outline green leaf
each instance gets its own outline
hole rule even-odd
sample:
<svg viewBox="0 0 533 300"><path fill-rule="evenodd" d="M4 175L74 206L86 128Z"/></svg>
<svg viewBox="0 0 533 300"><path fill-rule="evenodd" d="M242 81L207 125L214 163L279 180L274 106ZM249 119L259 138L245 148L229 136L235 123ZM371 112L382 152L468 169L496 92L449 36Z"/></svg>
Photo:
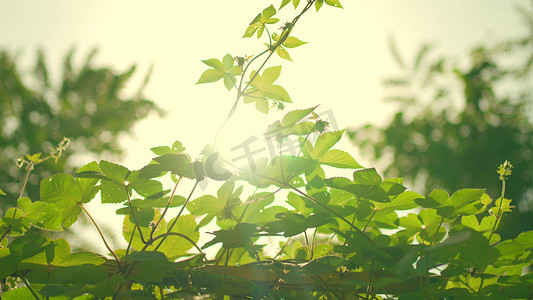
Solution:
<svg viewBox="0 0 533 300"><path fill-rule="evenodd" d="M111 179L120 184L124 184L124 183L128 177L131 172L125 167L118 164L113 163L103 160L102 160L99 165L100 169L105 176L110 179Z"/></svg>
<svg viewBox="0 0 533 300"><path fill-rule="evenodd" d="M381 177L374 168L368 168L366 169L358 170L353 173L354 181L354 183L358 184L367 185L378 185L382 183L382 179Z"/></svg>
<svg viewBox="0 0 533 300"><path fill-rule="evenodd" d="M276 48L276 52L280 58L285 59L291 61L293 61L292 60L288 52L284 47L280 45Z"/></svg>
<svg viewBox="0 0 533 300"><path fill-rule="evenodd" d="M314 147L310 154L312 158L316 160L320 160L324 154L340 140L345 130L335 131L327 132L322 134L318 137Z"/></svg>
<svg viewBox="0 0 533 300"><path fill-rule="evenodd" d="M272 24L276 23L280 20L276 18L271 18L276 14L276 10L273 5L271 5L264 9L262 13L258 14L250 24L246 30L243 36L245 38L253 36L256 31L257 33L257 38L261 38L264 28L265 24Z"/></svg>
<svg viewBox="0 0 533 300"><path fill-rule="evenodd" d="M156 282L161 281L165 277L170 276L173 268L173 264L162 252L154 251L143 251L141 252L134 252L122 258L123 260L128 261L136 262L133 269L128 277L131 280L137 280L149 282ZM137 295L130 293L135 291L129 291L126 299L139 299ZM151 296L153 298L139 298L142 299L156 299L150 293L146 293L143 297Z"/></svg>
<svg viewBox="0 0 533 300"><path fill-rule="evenodd" d="M85 178L76 176L75 180L80 187L82 194L82 198L81 203L88 203L95 197L99 190L100 189L96 186L98 182L98 178ZM100 170L97 162L93 161L94 162L89 163L79 169L77 173L90 172L99 172Z"/></svg>
<svg viewBox="0 0 533 300"><path fill-rule="evenodd" d="M251 237L255 235L258 231L257 225L246 223L238 223L233 230L219 230L213 233L215 236L215 238L205 244L202 248L203 249L207 248L215 244L219 243L223 243L223 247L226 249L241 248L249 248L251 245Z"/></svg>
<svg viewBox="0 0 533 300"><path fill-rule="evenodd" d="M57 174L44 179L43 179L41 183L41 198L43 202L52 203L61 203L74 204L81 203L83 194L81 189L72 176L67 174Z"/></svg>
<svg viewBox="0 0 533 300"><path fill-rule="evenodd" d="M292 1L290 0L282 0L282 2L278 10L280 10L289 3Z"/></svg>
<svg viewBox="0 0 533 300"><path fill-rule="evenodd" d="M304 42L295 37L291 36L290 36L283 42L283 46L287 47L288 48L294 48L302 45L307 43L308 42Z"/></svg>
<svg viewBox="0 0 533 300"><path fill-rule="evenodd" d="M322 6L324 2L324 0L316 0L315 5L316 11L318 12Z"/></svg>
<svg viewBox="0 0 533 300"><path fill-rule="evenodd" d="M423 198L423 196L415 192L411 191L404 191L393 199L391 202L385 203L375 203L375 207L377 211L386 211L407 210L412 209L417 207L419 205L415 201L415 199Z"/></svg>
<svg viewBox="0 0 533 300"><path fill-rule="evenodd" d="M312 276L320 275L330 273L335 271L345 263L347 259L337 256L324 256L311 261L303 265L302 271L305 275Z"/></svg>
<svg viewBox="0 0 533 300"><path fill-rule="evenodd" d="M285 114L281 122L281 126L283 129L294 126L296 123L300 121L307 116L316 109L317 106L306 109L298 110L294 110Z"/></svg>
<svg viewBox="0 0 533 300"><path fill-rule="evenodd" d="M339 8L343 8L340 2L338 1L340 0L324 0L326 4L331 6Z"/></svg>
<svg viewBox="0 0 533 300"><path fill-rule="evenodd" d="M35 298L31 292L28 287L20 287L15 289L9 290L7 291L2 294L2 299L7 300L35 300Z"/></svg>
<svg viewBox="0 0 533 300"><path fill-rule="evenodd" d="M179 154L166 154L152 159L160 164L163 171L169 171L173 174L181 176L189 175L188 174L190 171L190 157L186 154L181 153Z"/></svg>
<svg viewBox="0 0 533 300"><path fill-rule="evenodd" d="M202 60L203 63L215 69L222 70L224 69L224 64L219 60L215 58L211 58L213 59Z"/></svg>
<svg viewBox="0 0 533 300"><path fill-rule="evenodd" d="M225 72L221 70L215 69L209 69L205 71L204 71L199 79L196 83L196 84L207 83L215 82L223 78L224 78Z"/></svg>
<svg viewBox="0 0 533 300"><path fill-rule="evenodd" d="M6 195L6 194L0 187L0 195Z"/></svg>
<svg viewBox="0 0 533 300"><path fill-rule="evenodd" d="M498 250L494 248L489 246L489 240L480 233L476 232L472 232L471 236L463 246L461 250L460 257L464 262L468 266L472 266L478 268L485 266L491 263L497 259L499 254Z"/></svg>
<svg viewBox="0 0 533 300"><path fill-rule="evenodd" d="M159 251L163 252L169 259L173 260L179 257L184 256L189 254L186 252L194 247L192 243L184 238L177 235L169 235L160 247ZM199 241L200 234L198 230L198 226L195 220L194 215L182 215L177 221L170 232L174 233L178 233L182 234L187 237L191 240L196 243ZM169 221L167 227L175 222L175 217Z"/></svg>
<svg viewBox="0 0 533 300"><path fill-rule="evenodd" d="M275 66L266 69L261 76L255 71L251 72L250 77L250 87L245 91L243 99L244 103L251 103L255 102L259 111L264 112L268 112L268 100L275 100L285 102L292 102L288 94L284 88L278 85L274 85L273 82L279 77L281 70L281 66Z"/></svg>
<svg viewBox="0 0 533 300"><path fill-rule="evenodd" d="M351 169L362 168L362 166L358 164L352 156L346 152L339 150L334 149L328 151L319 159L319 163L327 165L338 168L349 168Z"/></svg>

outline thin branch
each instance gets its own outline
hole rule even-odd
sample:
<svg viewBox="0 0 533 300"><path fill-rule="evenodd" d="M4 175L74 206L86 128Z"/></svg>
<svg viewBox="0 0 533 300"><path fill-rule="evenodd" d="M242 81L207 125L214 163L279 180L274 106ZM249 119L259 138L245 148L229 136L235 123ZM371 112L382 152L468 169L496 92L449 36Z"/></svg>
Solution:
<svg viewBox="0 0 533 300"><path fill-rule="evenodd" d="M186 200L177 216L175 218L171 225L167 228L167 233L171 232L172 229L176 223L186 207L195 190L198 185L199 181L197 179L187 199ZM164 241L166 237L166 234L155 248L154 251L157 251Z"/></svg>
<svg viewBox="0 0 533 300"><path fill-rule="evenodd" d="M87 215L93 223L96 228L106 247L114 257L117 262L119 269L123 269L122 268L120 261L120 260L116 254L109 245L106 240L103 234L95 220L93 219L91 215L85 208L82 204L78 204Z"/></svg>
<svg viewBox="0 0 533 300"><path fill-rule="evenodd" d="M26 286L30 291L35 298L35 299L40 300L40 298L37 294L33 289L29 283L22 275L19 271L16 271L17 276L23 281Z"/></svg>
<svg viewBox="0 0 533 300"><path fill-rule="evenodd" d="M176 182L175 185L164 210L159 219L156 223L152 228L150 235L150 240L154 239L153 238L153 235L160 223L163 219L168 210L169 207L174 197L177 187L183 176L180 176Z"/></svg>
<svg viewBox="0 0 533 300"><path fill-rule="evenodd" d="M144 237L142 232L138 221L137 220L133 207L130 196L128 191L128 187L126 185L125 187L127 198L127 199L130 209L131 215L133 219L135 226L137 229L139 233L141 241L145 244L148 242L144 240Z"/></svg>

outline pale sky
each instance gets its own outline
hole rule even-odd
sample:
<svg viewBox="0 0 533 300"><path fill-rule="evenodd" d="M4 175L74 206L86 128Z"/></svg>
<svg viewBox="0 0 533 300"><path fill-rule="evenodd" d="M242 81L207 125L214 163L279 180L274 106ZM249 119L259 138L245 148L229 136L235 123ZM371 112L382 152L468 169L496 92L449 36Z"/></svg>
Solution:
<svg viewBox="0 0 533 300"><path fill-rule="evenodd" d="M45 52L52 72L59 72L61 59L72 46L77 48L76 60L82 61L91 48L96 47L100 50L95 62L99 64L108 64L122 70L133 63L138 63L137 84L152 63L155 67L152 79L146 90L146 95L169 112L165 119L158 119L155 115L139 123L134 129L134 135L123 139L122 144L127 154L121 162L131 169L141 168L153 157L149 147L172 144L176 138L184 143L192 157L196 156L205 144L212 143L216 129L222 124L234 100L235 91L227 92L222 83L194 85L206 67L200 60L211 58L221 58L227 53L234 55L253 55L263 50L263 40L241 38L249 22L272 2L263 0L143 1L130 1L0 0L0 47L12 51L22 51L21 62L34 62L36 48L41 47ZM527 5L527 1L509 0L384 0L380 1L340 0L345 9L337 9L325 5L317 14L313 9L303 16L293 31L293 35L309 43L289 52L294 62L274 58L270 65L282 65L282 73L277 82L286 88L294 102L287 110L306 108L321 104L319 111L331 110L340 128L362 125L367 122L383 122L390 114L390 108L381 102L380 79L397 71L387 48L388 36L393 35L401 52L408 58L412 58L416 49L424 42L436 42L436 53L455 55L458 60L466 59L467 50L481 42L519 34L522 30L521 23L515 10L517 4ZM231 148L252 135L260 135L268 125L283 114L265 116L255 110L253 106L241 104L228 127L227 147ZM296 13L289 5L281 11L281 22L291 20ZM353 152L353 146L343 143L344 149ZM282 1L273 1L277 9Z"/></svg>

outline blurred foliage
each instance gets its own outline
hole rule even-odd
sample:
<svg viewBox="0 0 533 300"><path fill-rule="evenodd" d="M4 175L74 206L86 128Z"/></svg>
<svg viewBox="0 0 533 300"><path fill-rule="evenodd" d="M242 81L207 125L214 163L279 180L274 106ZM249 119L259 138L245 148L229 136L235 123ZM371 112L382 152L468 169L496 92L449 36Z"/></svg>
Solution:
<svg viewBox="0 0 533 300"><path fill-rule="evenodd" d="M468 62L462 64L449 57L435 55L430 44L422 46L411 63L406 63L392 39L390 43L392 55L401 69L401 74L384 80L384 86L389 93L385 100L396 104L398 108L390 122L383 127L370 124L348 131L351 141L360 148L362 153L381 163L386 164L385 173L389 176L401 176L421 190L431 187L440 187L450 191L466 187L486 188L488 194L498 197L498 179L494 172L502 161L509 160L516 166L507 186L507 195L519 209L506 217L500 232L503 236L513 237L523 230L533 229L532 215L533 203L533 117L531 87L531 71L533 63L533 10L525 8L519 8L526 27L525 36L498 42L493 45L480 45L471 50Z"/></svg>
<svg viewBox="0 0 533 300"><path fill-rule="evenodd" d="M67 158L74 152L82 153L121 155L118 139L121 133L129 133L134 124L152 112L163 113L151 100L143 98L142 91L149 78L149 72L134 95L125 96L124 89L136 69L134 65L124 72L119 72L105 66L96 66L92 63L97 50L92 50L80 67L73 65L74 50L70 51L63 60L63 69L57 81L53 79L47 66L43 51L38 51L35 64L31 72L24 72L17 60L17 56L5 50L0 50L0 159L2 188L7 194L0 203L0 212L15 204L21 189L21 183L26 171L16 165L17 159L27 153L47 153L65 137L71 138L70 149L63 154L64 158L56 162L49 160L39 165L37 171L30 176L26 192L31 199L38 199L38 185L43 178L64 170L70 170L80 166Z"/></svg>

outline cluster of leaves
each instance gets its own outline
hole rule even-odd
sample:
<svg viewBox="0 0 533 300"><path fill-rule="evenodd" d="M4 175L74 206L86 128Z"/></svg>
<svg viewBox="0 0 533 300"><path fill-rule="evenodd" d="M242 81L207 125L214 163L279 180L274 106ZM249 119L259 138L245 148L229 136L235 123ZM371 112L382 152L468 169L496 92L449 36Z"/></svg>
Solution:
<svg viewBox="0 0 533 300"><path fill-rule="evenodd" d="M282 119L268 126L267 133L277 139L281 147L290 138L298 139L300 148L299 155L279 155L268 161L258 161L256 170L237 169L230 172L220 167L224 161L212 146L194 161L180 142L152 148L155 156L147 165L137 170L104 160L87 164L73 174L56 174L42 180L39 198L19 197L17 206L8 210L0 220L0 278L14 288L2 294L3 299L232 299L469 299L473 297L497 299L526 299L532 296L533 277L527 271L533 260L533 231L525 232L513 239L502 240L496 231L503 215L511 210L511 200L505 198L505 183L512 167L507 161L497 170L503 185L501 196L494 201L481 189L461 189L452 194L438 188L426 195L407 190L400 177L384 179L374 168L364 168L348 153L334 148L345 131L327 131L327 123L318 118L312 108L289 111ZM237 75L242 77L255 57L245 66L227 55L222 62L210 59L205 63L214 68L200 78L218 78L237 86L237 102L247 96L249 87L265 101L280 101L272 80L260 81L273 76L276 69L266 69L261 77L257 75L280 44L268 46L269 55L246 85L235 85ZM66 240L49 238L45 232L69 228L81 214L85 214L90 218L109 252L107 256L89 252L72 252ZM102 203L119 203L125 205L115 213L124 215L123 235L128 247L113 250L86 207L98 194ZM196 195L198 185L203 179L221 182L216 194ZM41 162L38 155L27 157L26 170L29 175L34 165ZM296 20L313 5L318 9L323 1L308 1ZM257 22L273 22L273 14L263 12ZM211 226L210 240L200 245L200 236ZM280 243L275 252L265 244L274 239ZM194 183L191 190L182 189L184 180ZM173 188L165 188L168 176L174 182ZM177 214L169 219L169 208L176 208ZM324 1L329 5L338 6L336 1ZM235 112L235 103L227 118Z"/></svg>
<svg viewBox="0 0 533 300"><path fill-rule="evenodd" d="M144 118L151 112L162 112L153 102L143 97L142 92L149 76L135 94L125 96L124 89L136 69L133 65L123 73L108 67L95 65L94 60L97 51L90 52L83 64L79 66L73 65L74 51L70 51L64 59L62 72L58 81L50 76L44 53L39 50L35 65L30 72L24 71L17 63L17 55L3 50L0 54L0 128L0 165L2 169L0 180L7 195L0 202L0 212L16 204L18 194L22 185L19 179L24 176L24 170L19 168L14 164L22 153L46 153L64 137L70 137L72 151L63 154L64 159L56 162L48 161L39 165L38 172L32 173L25 190L31 198L37 198L39 194L39 183L42 179L55 173L73 169L80 166L69 163L68 158L72 153L87 154L120 154L118 139L121 133L128 133L135 123Z"/></svg>
<svg viewBox="0 0 533 300"><path fill-rule="evenodd" d="M383 172L390 177L400 173L411 182L422 183L417 188L430 190L435 185L451 191L466 187L487 187L490 195L498 195L498 180L491 173L505 158L516 163L515 176L510 183L509 194L518 204L518 208L504 222L502 230L507 237L514 237L522 231L533 229L533 145L533 129L531 83L531 73L533 61L533 15L531 6L519 10L525 22L525 33L520 37L478 46L472 49L467 65L459 66L449 57L437 55L430 45L422 46L412 60L406 60L391 42L392 54L401 70L400 74L384 80L384 88L389 92L386 100L398 105L397 111L385 126L367 125L349 130L350 137L364 155L387 165Z"/></svg>

